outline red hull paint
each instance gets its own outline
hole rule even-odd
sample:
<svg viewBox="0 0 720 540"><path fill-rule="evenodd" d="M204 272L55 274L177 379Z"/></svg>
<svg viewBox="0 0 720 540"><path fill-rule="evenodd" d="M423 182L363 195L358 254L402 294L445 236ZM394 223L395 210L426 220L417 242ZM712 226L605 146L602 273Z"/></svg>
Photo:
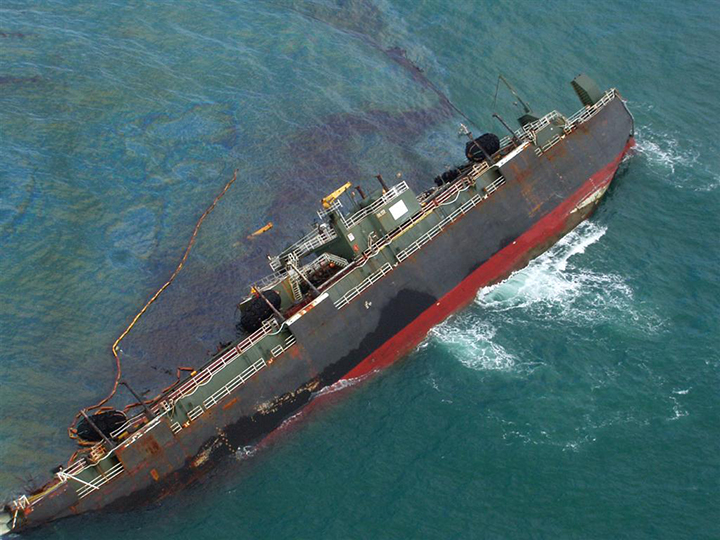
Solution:
<svg viewBox="0 0 720 540"><path fill-rule="evenodd" d="M562 233L572 212L580 202L593 193L608 186L615 174L623 157L635 143L631 136L622 152L612 161L593 175L572 195L512 243L501 250L402 330L351 370L344 378L348 379L362 376L372 371L386 367L409 352L423 340L431 328L446 319L450 314L471 303L479 289L506 276L517 267L528 252L552 238Z"/></svg>

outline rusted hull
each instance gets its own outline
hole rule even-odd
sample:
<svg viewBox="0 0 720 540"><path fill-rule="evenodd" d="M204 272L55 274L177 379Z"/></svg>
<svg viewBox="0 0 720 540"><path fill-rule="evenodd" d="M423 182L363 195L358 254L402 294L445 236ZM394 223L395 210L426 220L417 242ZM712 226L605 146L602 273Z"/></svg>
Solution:
<svg viewBox="0 0 720 540"><path fill-rule="evenodd" d="M21 521L24 528L76 514L103 509L125 510L156 499L193 481L215 463L244 446L256 444L307 403L316 392L344 378L356 377L387 366L413 349L433 326L472 301L479 288L503 279L553 244L593 212L614 176L625 153L632 145L632 119L620 99L614 99L600 112L540 156L531 145L501 168L507 183L498 192L457 221L341 310L328 300L320 303L290 326L297 342L269 368L249 380L236 395L230 395L183 430L173 433L165 418L134 444L117 453L123 473L80 498L71 480L43 498Z"/></svg>

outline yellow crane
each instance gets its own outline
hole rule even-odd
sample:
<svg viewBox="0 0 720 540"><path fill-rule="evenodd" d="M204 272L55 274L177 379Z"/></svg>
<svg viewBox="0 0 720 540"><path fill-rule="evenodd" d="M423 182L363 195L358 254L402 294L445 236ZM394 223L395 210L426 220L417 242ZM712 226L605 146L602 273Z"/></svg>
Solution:
<svg viewBox="0 0 720 540"><path fill-rule="evenodd" d="M347 190L352 187L352 182L348 182L342 186L325 197L321 200L322 204L325 209L329 209L334 201Z"/></svg>

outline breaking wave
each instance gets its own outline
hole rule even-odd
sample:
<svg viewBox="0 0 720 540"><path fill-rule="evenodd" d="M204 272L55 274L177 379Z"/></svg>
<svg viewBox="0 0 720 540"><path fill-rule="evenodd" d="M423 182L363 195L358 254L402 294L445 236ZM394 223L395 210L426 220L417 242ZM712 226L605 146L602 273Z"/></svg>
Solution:
<svg viewBox="0 0 720 540"><path fill-rule="evenodd" d="M619 276L597 273L570 265L570 258L584 253L588 247L596 243L605 235L607 228L590 222L585 222L558 242L552 249L532 262L526 268L512 274L507 280L479 291L476 303L492 311L498 312L516 309L566 310L572 306L574 300L587 292L590 287L606 294L611 291L619 296L628 296L633 293L623 282Z"/></svg>
<svg viewBox="0 0 720 540"><path fill-rule="evenodd" d="M337 392L345 389L349 387L353 386L367 377L367 375L363 375L363 376L346 379L341 379L331 385L327 386L323 388L315 394L314 393L313 399L317 399L319 397Z"/></svg>
<svg viewBox="0 0 720 540"><path fill-rule="evenodd" d="M430 332L430 337L435 338L448 347L462 364L471 369L482 371L492 370L499 371L509 371L515 369L518 359L493 339L497 331L494 326L473 316L467 316L463 315L449 320L433 328Z"/></svg>
<svg viewBox="0 0 720 540"><path fill-rule="evenodd" d="M638 312L633 299L633 290L626 282L624 276L615 273L592 270L587 265L574 263L574 258L585 253L590 246L596 243L605 235L607 228L592 222L584 222L555 245L552 249L529 264L526 268L514 273L505 281L483 289L478 293L476 304L482 307L486 316L520 309L528 315L545 321L588 326L609 323L625 323L629 328L640 323L643 331L652 331L661 323L655 315Z"/></svg>
<svg viewBox="0 0 720 540"><path fill-rule="evenodd" d="M256 454L258 449L257 446L251 445L247 445L239 448L235 451L234 456L238 461L242 461L251 458Z"/></svg>
<svg viewBox="0 0 720 540"><path fill-rule="evenodd" d="M647 128L638 129L636 134L637 146L636 148L639 154L643 155L651 166L664 169L674 174L677 168L683 165L692 165L696 163L699 156L697 152L683 149L677 139L667 134L658 134Z"/></svg>
<svg viewBox="0 0 720 540"><path fill-rule="evenodd" d="M557 327L615 325L625 332L654 333L663 323L653 312L644 313L634 300L632 289L621 275L596 271L581 263L585 258L575 259L605 235L607 227L591 222L584 222L561 240L550 250L533 261L525 268L514 273L504 281L480 290L475 301L476 308L459 314L431 330L429 338L437 340L449 350L463 365L476 370L503 370L524 371L535 366L520 359L510 343L502 342L497 330L529 319L545 327Z"/></svg>
<svg viewBox="0 0 720 540"><path fill-rule="evenodd" d="M514 273L506 280L493 286L482 289L478 294L476 304L482 307L486 317L514 310L522 310L526 315L554 324L576 325L590 327L606 324L617 326L628 332L654 333L662 324L662 320L654 313L635 301L633 290L622 275L610 272L603 272L591 269L584 258L575 259L605 235L607 227L588 221L583 223L557 243L553 248L530 263L526 268Z"/></svg>
<svg viewBox="0 0 720 540"><path fill-rule="evenodd" d="M636 147L637 153L645 159L648 166L666 182L677 188L687 188L703 192L712 191L720 187L720 176L717 172L715 167L702 162L700 152L694 148L691 141L687 141L681 144L675 137L669 134L655 131L648 127L638 128L636 135L637 146Z"/></svg>

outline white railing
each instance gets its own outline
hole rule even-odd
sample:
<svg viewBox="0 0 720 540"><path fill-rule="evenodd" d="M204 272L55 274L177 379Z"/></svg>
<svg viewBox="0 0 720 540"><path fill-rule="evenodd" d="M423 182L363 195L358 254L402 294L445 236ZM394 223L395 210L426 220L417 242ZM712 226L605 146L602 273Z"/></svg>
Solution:
<svg viewBox="0 0 720 540"><path fill-rule="evenodd" d="M118 463L106 471L88 482L80 482L82 483L81 487L77 490L78 497L81 499L90 493L99 489L103 485L121 474L124 470L122 463ZM72 474L66 472L66 475Z"/></svg>
<svg viewBox="0 0 720 540"><path fill-rule="evenodd" d="M490 168L490 164L486 161L479 163L474 163L472 168L468 175L474 180L475 180Z"/></svg>
<svg viewBox="0 0 720 540"><path fill-rule="evenodd" d="M292 334L286 338L285 346L279 345L272 349L271 350L271 354L273 359L278 357L282 354L293 345L296 343L295 337Z"/></svg>
<svg viewBox="0 0 720 540"><path fill-rule="evenodd" d="M370 205L358 211L347 218L343 217L343 223L348 229L355 225L367 216L373 213L388 202L409 189L407 183L404 181L391 188Z"/></svg>
<svg viewBox="0 0 720 540"><path fill-rule="evenodd" d="M618 95L616 89L609 89L600 100L593 105L581 109L572 116L565 120L563 127L564 134L570 134L578 125L587 121L596 114L608 103ZM536 155L540 156L556 144L561 140L561 136L557 135L540 147L535 149Z"/></svg>
<svg viewBox="0 0 720 540"><path fill-rule="evenodd" d="M341 213L340 210L343 205L339 199L335 199L328 208L324 208L317 211L317 214L320 219L324 221L330 214L335 213Z"/></svg>
<svg viewBox="0 0 720 540"><path fill-rule="evenodd" d="M284 261L291 253L296 253L299 258L338 237L337 233L331 226L325 225L311 232L283 251L283 254L270 258L270 265L273 270L279 270L283 267Z"/></svg>
<svg viewBox="0 0 720 540"><path fill-rule="evenodd" d="M162 417L173 411L175 400L191 395L199 387L208 383L212 377L232 362L244 352L274 329L272 325L265 325L257 331L217 359L176 390L167 396L159 403L152 407L155 418L109 452L99 443L90 448L90 454L101 452L103 460L114 453L116 449L130 446L139 439L158 425ZM77 480L83 485L78 490L78 497L82 498L119 475L124 471L122 464L118 463L110 469L88 482ZM81 457L57 475L61 482L67 482L69 478L73 479L83 471L94 466L94 463L89 463L85 457ZM261 358L222 388L232 385L231 390L237 388L266 365L265 361ZM187 414L191 421L202 415L205 411L202 406L197 406ZM127 421L124 427L128 428L146 418L143 412ZM170 426L173 433L178 433L183 427L176 421L171 421ZM283 353L296 342L292 335L287 338ZM44 498L44 494L31 502L33 506ZM117 430L110 435L116 434Z"/></svg>
<svg viewBox="0 0 720 540"><path fill-rule="evenodd" d="M276 324L265 324L259 329L249 336L244 340L228 350L222 355L189 379L178 388L169 394L164 400L173 401L192 395L199 387L207 384L215 374L223 369L267 335L276 329ZM159 409L159 405L157 405L154 411Z"/></svg>
<svg viewBox="0 0 720 540"><path fill-rule="evenodd" d="M485 192L489 195L495 191L506 182L505 178L501 176L493 182L484 188Z"/></svg>
<svg viewBox="0 0 720 540"><path fill-rule="evenodd" d="M370 275L358 285L347 291L342 297L337 300L334 304L337 309L341 309L365 290L384 276L392 271L392 265L389 263L385 263L381 268Z"/></svg>
<svg viewBox="0 0 720 540"><path fill-rule="evenodd" d="M474 207L488 195L483 196L479 194L476 194L433 227L408 246L403 250L397 254L398 261L402 262L420 249L441 232L445 227L459 218L460 216L465 214Z"/></svg>
<svg viewBox="0 0 720 540"><path fill-rule="evenodd" d="M265 277L254 283L253 287L259 290L264 290L268 288L273 286L283 280L287 275L287 269L282 268ZM274 260L271 260L271 268L274 269L280 265L279 258L274 258L278 261L277 265L273 264Z"/></svg>
<svg viewBox="0 0 720 540"><path fill-rule="evenodd" d="M607 91L598 102L591 106L584 107L568 118L564 118L563 115L556 111L552 111L540 119L525 126L515 132L516 137L521 141L527 141L534 142L534 136L535 132L550 124L554 119L559 118L564 120L563 125L563 130L568 134L579 124L583 123L593 116L608 103L618 95L617 90L613 88ZM558 142L560 138L555 138L543 146L542 150L545 151ZM500 142L501 148L511 143L512 139L510 136L506 136Z"/></svg>
<svg viewBox="0 0 720 540"><path fill-rule="evenodd" d="M534 151L537 156L540 156L561 140L561 136L557 135L551 139L541 146L537 146Z"/></svg>
<svg viewBox="0 0 720 540"><path fill-rule="evenodd" d="M202 406L198 405L187 413L187 415L190 421L193 421L204 413L204 410Z"/></svg>
<svg viewBox="0 0 720 540"><path fill-rule="evenodd" d="M219 389L203 401L203 405L201 409L207 410L215 405L224 397L228 395L234 390L245 382L267 365L264 359L260 357L260 359L248 367L241 373L232 379L225 385ZM191 419L195 420L203 411L202 411ZM282 349L279 353L283 353Z"/></svg>
<svg viewBox="0 0 720 540"><path fill-rule="evenodd" d="M337 255L330 253L325 253L318 259L325 259L328 263L332 263L336 265L340 268L343 268L349 265L349 261Z"/></svg>
<svg viewBox="0 0 720 540"><path fill-rule="evenodd" d="M554 110L544 116L538 120L527 124L524 126L522 131L527 135L531 137L534 135L534 132L538 131L547 126L553 123L555 119L561 120L563 125L566 123L566 118L561 114L557 111Z"/></svg>
<svg viewBox="0 0 720 540"><path fill-rule="evenodd" d="M332 262L343 268L349 264L347 260L329 253L324 253L317 258L299 269L306 276L326 264ZM284 269L267 276L256 282L253 286L259 290L264 290L273 287L285 279L288 275L288 271Z"/></svg>
<svg viewBox="0 0 720 540"><path fill-rule="evenodd" d="M290 252L294 251L300 254L308 253L330 241L336 238L337 234L333 228L327 225L325 227L321 226L318 230L311 232L291 247Z"/></svg>
<svg viewBox="0 0 720 540"><path fill-rule="evenodd" d="M134 425L139 423L145 418L144 414L139 414L129 419L122 425L118 428L110 433L110 438L113 439L115 438L125 431L129 429Z"/></svg>
<svg viewBox="0 0 720 540"><path fill-rule="evenodd" d="M579 110L567 120L567 124L571 126L584 122L594 115L608 103L617 96L617 90L614 87L606 92L600 100L593 105Z"/></svg>

